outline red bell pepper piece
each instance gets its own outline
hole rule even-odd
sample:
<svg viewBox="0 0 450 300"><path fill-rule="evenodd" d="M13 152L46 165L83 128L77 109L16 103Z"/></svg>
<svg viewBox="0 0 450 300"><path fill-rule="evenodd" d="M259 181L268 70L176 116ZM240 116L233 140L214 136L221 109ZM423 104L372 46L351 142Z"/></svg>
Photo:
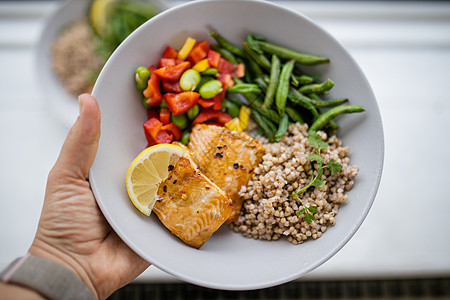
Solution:
<svg viewBox="0 0 450 300"><path fill-rule="evenodd" d="M161 108L159 116L160 122L165 125L166 125L170 123L170 118L171 114L169 110L170 109L165 108Z"/></svg>
<svg viewBox="0 0 450 300"><path fill-rule="evenodd" d="M155 118L159 118L159 113L154 109L147 109L147 117L148 119Z"/></svg>
<svg viewBox="0 0 450 300"><path fill-rule="evenodd" d="M188 56L189 61L193 64L195 64L201 60L207 58L210 47L206 41L202 41L198 43L197 43L191 51Z"/></svg>
<svg viewBox="0 0 450 300"><path fill-rule="evenodd" d="M171 143L173 139L173 135L164 130L162 130L163 124L156 118L151 118L143 124L145 135L147 139L148 143L147 147L151 146L155 144L167 143Z"/></svg>
<svg viewBox="0 0 450 300"><path fill-rule="evenodd" d="M217 95L214 98L213 96L213 101L214 103L212 108L215 110L221 110L222 106L221 104L222 100L221 91L221 93Z"/></svg>
<svg viewBox="0 0 450 300"><path fill-rule="evenodd" d="M161 79L162 79L170 81L178 81L184 71L190 68L191 64L189 61L188 61L172 66L168 66L157 69L153 72Z"/></svg>
<svg viewBox="0 0 450 300"><path fill-rule="evenodd" d="M213 106L214 104L214 100L212 99L206 99L200 98L197 102L198 104L204 108L209 108Z"/></svg>
<svg viewBox="0 0 450 300"><path fill-rule="evenodd" d="M158 106L162 101L162 96L159 87L159 79L156 75L155 73L156 69L153 65L149 68L150 74L151 72L150 77L148 81L148 85L146 89L143 92L144 97L147 98L146 102L151 105L154 106Z"/></svg>
<svg viewBox="0 0 450 300"><path fill-rule="evenodd" d="M234 81L232 78L231 74L225 73L219 73L221 74L217 77L217 81L218 80L222 83L223 91L225 91L230 87L234 85Z"/></svg>
<svg viewBox="0 0 450 300"><path fill-rule="evenodd" d="M169 46L167 46L162 55L162 58L176 59L178 54L176 50Z"/></svg>
<svg viewBox="0 0 450 300"><path fill-rule="evenodd" d="M234 77L241 78L245 76L245 65L243 63L239 63L241 64L235 65L235 69L233 70L232 75Z"/></svg>
<svg viewBox="0 0 450 300"><path fill-rule="evenodd" d="M183 91L180 86L179 82L173 82L165 80L161 80L162 86L162 90L165 92L179 93Z"/></svg>
<svg viewBox="0 0 450 300"><path fill-rule="evenodd" d="M177 93L179 94L173 93L168 93L164 94L165 103L171 112L175 115L181 114L186 112L194 106L197 102L200 97L200 93L188 91L187 92Z"/></svg>
<svg viewBox="0 0 450 300"><path fill-rule="evenodd" d="M234 68L234 65L226 60L222 58L221 58L218 64L218 66L217 68L219 73L222 74L231 74Z"/></svg>
<svg viewBox="0 0 450 300"><path fill-rule="evenodd" d="M214 68L218 68L219 67L219 63L221 58L221 55L217 52L213 50L209 50L208 53L208 57L207 55L209 65Z"/></svg>
<svg viewBox="0 0 450 300"><path fill-rule="evenodd" d="M209 121L223 125L229 121L232 120L231 116L223 112L209 108L207 108L202 110L198 116L193 120L192 125L202 123Z"/></svg>
<svg viewBox="0 0 450 300"><path fill-rule="evenodd" d="M158 63L158 68L162 68L168 66L173 66L177 64L176 61L176 59L168 58L161 58Z"/></svg>
<svg viewBox="0 0 450 300"><path fill-rule="evenodd" d="M178 126L172 123L170 123L161 127L162 130L169 131L173 136L173 141L180 140L182 137L182 132Z"/></svg>

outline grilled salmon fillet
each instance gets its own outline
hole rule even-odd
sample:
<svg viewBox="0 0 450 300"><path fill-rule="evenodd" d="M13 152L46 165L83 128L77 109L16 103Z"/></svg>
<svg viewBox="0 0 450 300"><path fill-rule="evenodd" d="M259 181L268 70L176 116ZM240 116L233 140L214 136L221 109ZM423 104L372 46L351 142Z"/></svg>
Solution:
<svg viewBox="0 0 450 300"><path fill-rule="evenodd" d="M203 174L199 171L197 166L187 152L174 166L170 167L169 177L159 185L156 202L153 209L160 220L170 231L186 243L196 248L200 248L210 237L229 217L233 210L232 202L228 195Z"/></svg>
<svg viewBox="0 0 450 300"><path fill-rule="evenodd" d="M219 187L226 192L233 202L233 211L227 222L231 222L237 219L241 209L243 201L238 193L243 185L247 185L253 175L253 171L259 164L262 160L265 150L262 145L247 134L243 132L232 131L226 128L213 125L197 124L192 129L188 146L194 161L205 175Z"/></svg>

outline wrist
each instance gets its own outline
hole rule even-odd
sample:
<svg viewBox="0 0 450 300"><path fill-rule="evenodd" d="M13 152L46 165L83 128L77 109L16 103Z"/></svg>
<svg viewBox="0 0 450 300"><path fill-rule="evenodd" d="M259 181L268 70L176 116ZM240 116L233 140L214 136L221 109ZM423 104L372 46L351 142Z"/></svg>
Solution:
<svg viewBox="0 0 450 300"><path fill-rule="evenodd" d="M30 254L34 256L43 258L54 262L64 267L74 274L82 281L95 297L96 299L100 299L93 283L85 268L78 262L76 258L70 256L53 247L46 244L38 239L35 239L28 252Z"/></svg>

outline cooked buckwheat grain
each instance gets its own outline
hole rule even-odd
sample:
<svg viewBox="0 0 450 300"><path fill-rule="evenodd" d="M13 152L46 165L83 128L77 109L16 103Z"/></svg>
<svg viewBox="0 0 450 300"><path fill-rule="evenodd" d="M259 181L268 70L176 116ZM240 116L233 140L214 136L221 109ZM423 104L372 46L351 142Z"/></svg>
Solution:
<svg viewBox="0 0 450 300"><path fill-rule="evenodd" d="M255 170L255 175L249 183L241 188L240 194L245 200L239 218L231 225L234 230L242 233L245 237L257 239L272 240L277 240L284 236L293 244L298 244L310 238L317 239L326 231L328 225L335 225L335 217L341 204L347 201L348 197L345 192L351 190L354 183L353 179L358 173L358 167L349 165L349 147L342 147L342 143L336 136L332 136L327 140L327 134L320 131L321 138L331 146L321 152L326 164L332 159L341 164L342 168L341 172L331 176L329 170L325 169L322 179L326 179L326 184L320 189L311 187L299 196L305 205L317 207L318 212L314 214L315 220L310 223L303 221L303 215L297 216L296 214L302 207L302 203L289 195L307 185L312 175L317 174L318 164L312 163L306 158L315 151L307 139L307 132L308 126L304 124L292 124L280 142L276 143L269 143L267 139L263 137L256 138L267 148L262 162Z"/></svg>

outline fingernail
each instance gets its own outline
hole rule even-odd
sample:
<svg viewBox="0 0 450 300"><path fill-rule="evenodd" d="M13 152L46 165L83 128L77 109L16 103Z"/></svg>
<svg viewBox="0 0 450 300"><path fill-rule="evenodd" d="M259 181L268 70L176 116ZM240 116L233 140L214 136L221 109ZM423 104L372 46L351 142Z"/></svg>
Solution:
<svg viewBox="0 0 450 300"><path fill-rule="evenodd" d="M78 97L79 107L79 111L81 115L81 111L82 109L83 103L81 95L79 95Z"/></svg>

